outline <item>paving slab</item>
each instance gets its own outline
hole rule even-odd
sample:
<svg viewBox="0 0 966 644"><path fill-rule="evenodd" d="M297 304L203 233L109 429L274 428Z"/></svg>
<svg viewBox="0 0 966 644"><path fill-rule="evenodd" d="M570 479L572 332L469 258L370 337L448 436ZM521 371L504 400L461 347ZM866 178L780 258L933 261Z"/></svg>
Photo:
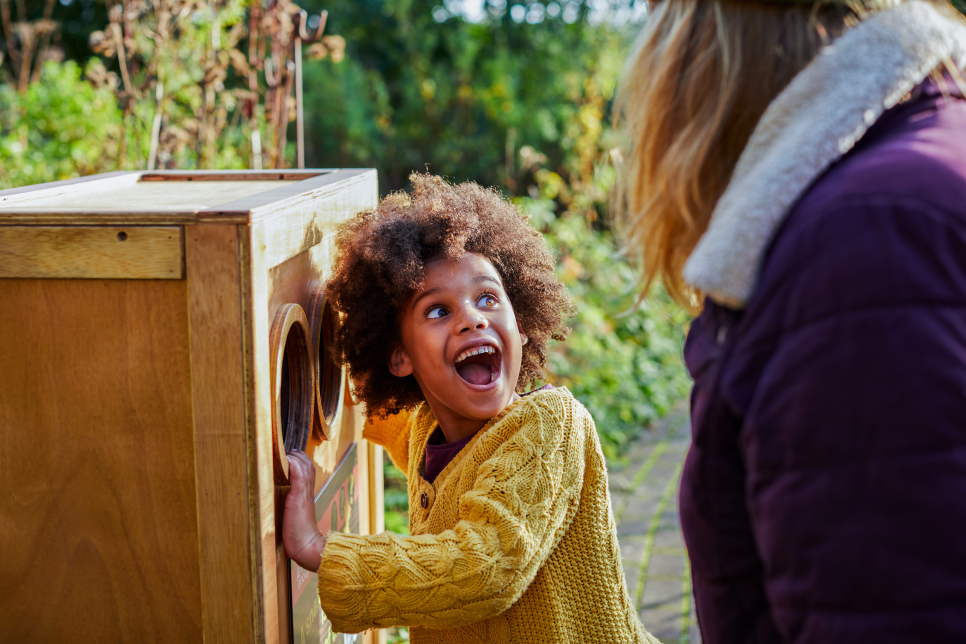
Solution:
<svg viewBox="0 0 966 644"><path fill-rule="evenodd" d="M701 640L696 620L690 580L690 570L680 526L677 503L680 473L690 442L690 429L686 404L674 410L630 446L622 465L609 474L612 501L624 568L630 594L645 627L665 644L700 644Z"/></svg>

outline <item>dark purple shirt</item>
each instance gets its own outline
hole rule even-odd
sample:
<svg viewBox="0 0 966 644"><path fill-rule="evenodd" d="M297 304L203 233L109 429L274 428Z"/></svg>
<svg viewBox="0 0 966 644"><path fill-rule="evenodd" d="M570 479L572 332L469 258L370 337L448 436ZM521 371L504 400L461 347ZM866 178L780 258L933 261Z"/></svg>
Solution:
<svg viewBox="0 0 966 644"><path fill-rule="evenodd" d="M431 433L425 448L424 479L433 484L438 476L445 468L476 435L474 434L454 442L448 443L441 427L437 425L436 429ZM526 396L537 391L553 389L553 385L547 384L540 388L522 395Z"/></svg>
<svg viewBox="0 0 966 644"><path fill-rule="evenodd" d="M424 478L432 484L442 471L462 449L466 445L474 438L475 434L450 443L446 443L446 438L440 426L437 425L436 429L431 433L425 448L425 457Z"/></svg>

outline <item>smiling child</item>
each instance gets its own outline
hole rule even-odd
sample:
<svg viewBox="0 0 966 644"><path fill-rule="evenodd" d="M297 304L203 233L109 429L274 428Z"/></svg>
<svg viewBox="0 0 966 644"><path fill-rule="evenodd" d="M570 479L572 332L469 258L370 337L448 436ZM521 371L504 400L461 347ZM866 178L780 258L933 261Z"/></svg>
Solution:
<svg viewBox="0 0 966 644"><path fill-rule="evenodd" d="M413 175L414 192L391 195L373 212L361 214L340 232L335 276L328 287L332 303L343 315L336 346L370 418L364 436L385 446L394 463L408 476L410 536L322 534L316 522L313 499L314 469L303 452L289 453L293 486L284 506L283 539L288 555L305 569L318 570L321 607L338 632L357 632L374 627L409 626L412 643L527 642L656 642L642 627L628 595L608 493L606 467L591 416L565 388L546 387L523 394L542 373L550 339L564 340L572 304L557 276L544 240L519 210L494 191L470 183L454 186L430 175Z"/></svg>

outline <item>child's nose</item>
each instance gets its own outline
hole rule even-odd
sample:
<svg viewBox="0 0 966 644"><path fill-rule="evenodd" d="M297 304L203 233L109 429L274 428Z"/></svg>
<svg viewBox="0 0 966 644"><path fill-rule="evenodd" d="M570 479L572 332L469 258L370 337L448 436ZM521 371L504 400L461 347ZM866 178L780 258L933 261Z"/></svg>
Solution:
<svg viewBox="0 0 966 644"><path fill-rule="evenodd" d="M462 310L463 314L459 322L459 331L460 333L476 329L481 330L488 327L488 320L482 313L474 307L464 307Z"/></svg>

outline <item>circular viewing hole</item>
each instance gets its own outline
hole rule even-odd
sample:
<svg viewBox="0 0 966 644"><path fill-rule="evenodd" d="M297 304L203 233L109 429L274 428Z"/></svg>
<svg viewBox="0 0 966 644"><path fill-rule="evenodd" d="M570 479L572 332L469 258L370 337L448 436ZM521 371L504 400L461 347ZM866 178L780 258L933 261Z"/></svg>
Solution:
<svg viewBox="0 0 966 644"><path fill-rule="evenodd" d="M288 461L285 453L293 449L305 450L313 416L313 378L307 321L303 310L297 304L287 304L280 309L272 330L273 364L273 407L272 430L275 437L274 460L277 481L281 484L288 484Z"/></svg>
<svg viewBox="0 0 966 644"><path fill-rule="evenodd" d="M283 356L283 360L281 370L281 379L279 395L280 417L283 434L283 442L287 450L291 442L292 436L289 413L291 390L290 385L292 378L288 356L289 352L288 342ZM296 373L295 379L299 378Z"/></svg>
<svg viewBox="0 0 966 644"><path fill-rule="evenodd" d="M126 232L122 231L117 233L117 239L122 242L128 239L128 235Z"/></svg>
<svg viewBox="0 0 966 644"><path fill-rule="evenodd" d="M315 343L316 415L314 426L316 436L320 439L334 439L333 432L338 424L343 402L343 390L345 386L345 371L334 362L331 351L338 323L337 316L325 296L323 287L318 290L314 299L312 325Z"/></svg>
<svg viewBox="0 0 966 644"><path fill-rule="evenodd" d="M308 361L309 357L304 329L294 324L287 335L282 361L278 401L279 405L279 419L282 430L284 447L286 452L292 449L304 450L307 442L308 430L311 420L311 406L305 392L311 392L311 381L306 376L310 373Z"/></svg>
<svg viewBox="0 0 966 644"><path fill-rule="evenodd" d="M332 310L327 302L323 305L318 352L318 374L320 409L327 424L332 421L339 410L339 404L341 400L342 369L338 367L332 358L331 349L334 338L334 327Z"/></svg>

